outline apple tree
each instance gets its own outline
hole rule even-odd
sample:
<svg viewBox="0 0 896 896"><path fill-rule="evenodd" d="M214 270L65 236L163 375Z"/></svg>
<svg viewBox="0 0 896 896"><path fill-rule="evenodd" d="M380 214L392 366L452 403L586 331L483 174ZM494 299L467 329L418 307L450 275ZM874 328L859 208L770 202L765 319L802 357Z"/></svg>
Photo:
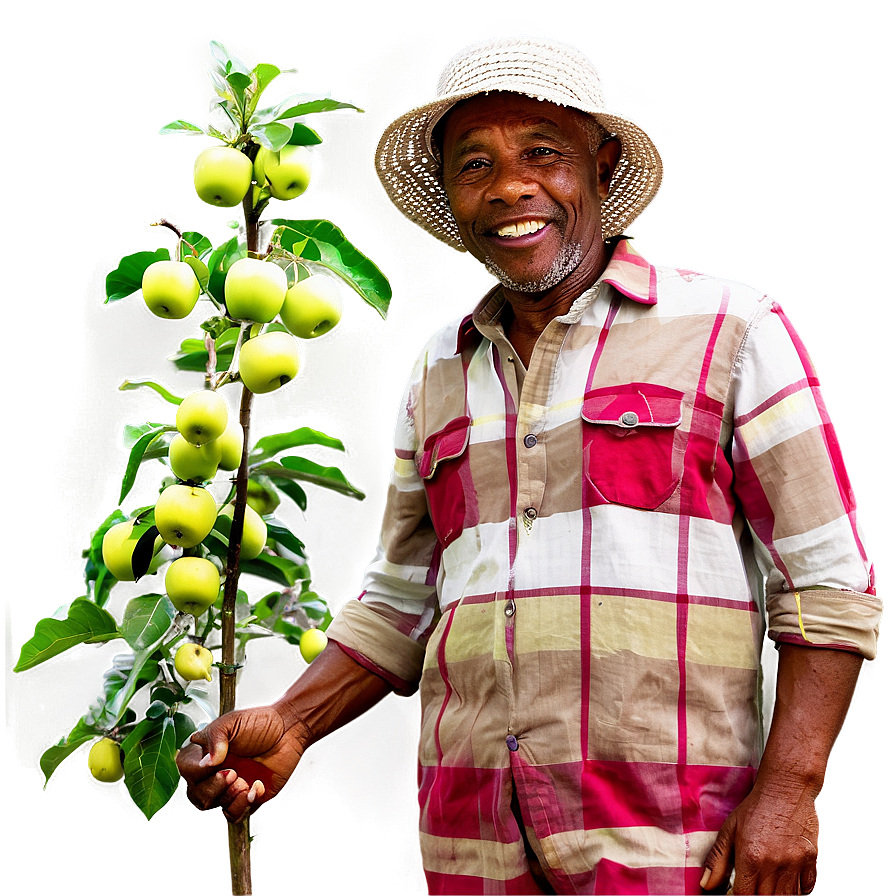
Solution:
<svg viewBox="0 0 896 896"><path fill-rule="evenodd" d="M33 637L23 645L15 670L20 673L80 646L121 639L124 645L99 684L97 698L39 761L47 781L64 760L90 742L88 764L95 779L123 782L133 802L148 819L161 810L178 789L176 753L195 730L236 705L236 680L253 639L278 637L296 646L308 663L323 649L331 616L326 601L314 591L304 542L276 512L284 500L306 510L309 484L360 500L363 496L337 466L324 466L303 455L311 445L337 452L345 450L339 439L308 427L250 437L253 398L289 386L300 368L299 340L320 337L340 321L343 291L352 290L385 319L392 292L384 275L328 220L261 219L271 199L291 200L303 194L311 178L313 148L323 140L303 119L313 114L358 107L327 98L291 97L272 105L261 105L262 94L282 71L269 63L249 68L218 42L211 42L214 124L203 127L178 119L160 129L162 134L204 135L218 141L198 154L193 173L198 198L222 209L241 207L242 219L223 243L163 219L153 224L166 233L169 246L125 255L106 279L106 304L141 294L146 307L134 304L135 316L149 311L161 318L183 321L201 301L210 310L198 333L181 334L170 360L176 369L197 375L197 390L180 396L155 379L126 380L119 388L154 390L172 413L124 428L128 457L121 479L118 505L99 523L83 553L85 593L36 625ZM233 893L250 893L248 821L229 826ZM120 582L148 583L145 592L127 600L117 613L113 592ZM130 506L138 482L156 492L155 500ZM218 706L212 702L212 669L218 674ZM257 587L240 586L247 575Z"/></svg>

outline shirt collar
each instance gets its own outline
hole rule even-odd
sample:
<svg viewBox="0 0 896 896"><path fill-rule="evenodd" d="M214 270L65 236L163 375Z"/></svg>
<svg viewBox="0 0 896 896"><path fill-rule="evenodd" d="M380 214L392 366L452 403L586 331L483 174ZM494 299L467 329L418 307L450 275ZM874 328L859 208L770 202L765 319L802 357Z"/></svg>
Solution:
<svg viewBox="0 0 896 896"><path fill-rule="evenodd" d="M576 323L598 294L601 283L607 283L630 299L644 305L655 305L657 301L657 270L632 247L630 238L622 236L616 243L610 260L600 278L577 298L567 314L558 319L565 323ZM458 330L457 353L477 341L484 330L494 328L499 320L504 301L500 286L496 286L480 301L474 311L461 320Z"/></svg>

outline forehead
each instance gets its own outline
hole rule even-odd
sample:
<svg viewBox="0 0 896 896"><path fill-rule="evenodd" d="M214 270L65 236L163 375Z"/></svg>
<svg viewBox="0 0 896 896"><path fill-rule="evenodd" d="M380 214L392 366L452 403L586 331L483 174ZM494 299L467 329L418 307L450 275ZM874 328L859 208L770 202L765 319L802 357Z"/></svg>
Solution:
<svg viewBox="0 0 896 896"><path fill-rule="evenodd" d="M514 129L552 132L572 140L581 138L584 134L583 125L588 116L578 110L560 106L523 95L507 92L495 92L479 95L461 101L451 108L440 122L434 135L446 151L460 141L468 140L479 132L483 133L495 129Z"/></svg>

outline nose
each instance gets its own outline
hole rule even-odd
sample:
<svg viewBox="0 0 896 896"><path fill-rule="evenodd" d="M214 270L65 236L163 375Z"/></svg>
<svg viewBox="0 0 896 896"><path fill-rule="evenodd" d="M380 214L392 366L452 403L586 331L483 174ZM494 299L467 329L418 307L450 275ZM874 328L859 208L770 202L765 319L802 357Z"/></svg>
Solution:
<svg viewBox="0 0 896 896"><path fill-rule="evenodd" d="M522 199L531 198L538 192L538 185L526 167L518 161L503 161L494 165L493 172L485 198L492 203L503 203L511 206Z"/></svg>

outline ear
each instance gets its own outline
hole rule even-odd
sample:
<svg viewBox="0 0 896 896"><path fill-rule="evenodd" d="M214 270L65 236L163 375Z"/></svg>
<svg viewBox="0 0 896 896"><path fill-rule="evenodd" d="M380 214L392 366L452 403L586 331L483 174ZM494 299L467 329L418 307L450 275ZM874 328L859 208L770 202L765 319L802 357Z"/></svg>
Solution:
<svg viewBox="0 0 896 896"><path fill-rule="evenodd" d="M595 155L598 171L598 190L601 201L605 200L609 192L610 183L614 172L621 155L621 144L617 137L612 137L603 142Z"/></svg>

